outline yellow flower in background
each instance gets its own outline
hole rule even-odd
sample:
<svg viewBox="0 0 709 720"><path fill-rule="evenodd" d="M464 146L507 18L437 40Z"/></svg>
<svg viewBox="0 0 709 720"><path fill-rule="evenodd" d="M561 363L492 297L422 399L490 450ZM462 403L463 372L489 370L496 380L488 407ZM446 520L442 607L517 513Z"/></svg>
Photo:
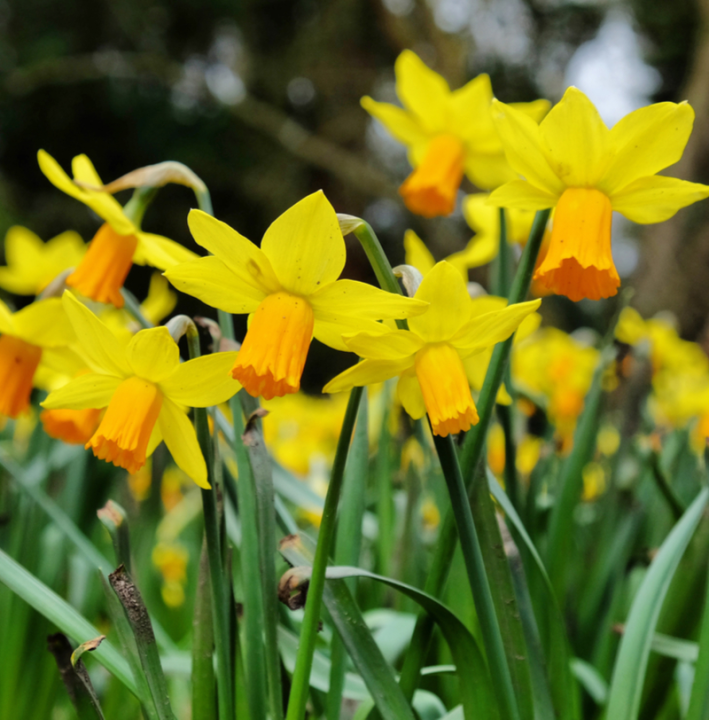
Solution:
<svg viewBox="0 0 709 720"><path fill-rule="evenodd" d="M264 402L264 407L270 413L262 419L265 443L271 448L275 458L285 467L303 478L311 472L313 462L324 462L328 468L333 461L346 408L347 398L345 394L323 397L313 397L300 392Z"/></svg>
<svg viewBox="0 0 709 720"><path fill-rule="evenodd" d="M85 204L105 221L94 237L84 258L75 270L67 279L66 283L85 296L99 302L110 303L120 308L124 305L120 290L133 263L150 265L163 270L176 264L194 259L196 255L177 243L158 235L143 232L137 224L127 216L119 202L111 194L86 187L102 187L103 183L91 162L85 155L78 155L72 160L73 181L54 159L43 150L39 150L38 157L40 168L47 178L59 189Z"/></svg>
<svg viewBox="0 0 709 720"><path fill-rule="evenodd" d="M498 422L492 423L488 431L487 442L487 460L491 470L497 477L501 476L504 471L506 463L505 450L505 440L503 428Z"/></svg>
<svg viewBox="0 0 709 720"><path fill-rule="evenodd" d="M38 295L62 272L79 264L86 251L86 246L78 233L71 231L64 232L45 243L29 229L19 226L13 226L7 232L4 245L6 266L0 268L0 287L16 295Z"/></svg>
<svg viewBox="0 0 709 720"><path fill-rule="evenodd" d="M599 356L598 350L582 343L573 337L555 328L543 328L528 337L513 348L512 357L512 378L518 390L544 405L549 419L554 426L565 451L570 449L577 420L583 408L585 397L590 387Z"/></svg>
<svg viewBox="0 0 709 720"><path fill-rule="evenodd" d="M533 277L550 290L575 300L605 298L616 294L620 281L611 253L611 217L614 210L637 223L656 223L670 218L681 208L709 196L709 187L655 174L680 159L690 134L695 114L689 104L659 103L631 112L609 130L588 98L576 88L570 87L559 102L539 125L514 107L493 100L495 123L511 167L523 178L510 181L492 193L490 202L501 207L535 210L556 208L549 251Z"/></svg>
<svg viewBox="0 0 709 720"><path fill-rule="evenodd" d="M188 221L196 242L214 255L170 268L165 274L174 286L212 306L234 314L252 313L248 330L232 372L249 394L269 399L298 391L307 353L313 337L335 349L348 350L342 339L343 334L379 330L378 320L409 317L422 313L427 307L425 303L405 298L353 280L337 280L345 266L346 253L345 244L335 212L322 192L316 192L297 203L273 222L264 235L260 248L224 223L198 210L191 211Z"/></svg>
<svg viewBox="0 0 709 720"><path fill-rule="evenodd" d="M14 314L0 300L0 414L14 418L28 409L30 396L36 371L42 360L46 360L53 354L76 340L74 332L60 300L56 297L35 302Z"/></svg>
<svg viewBox="0 0 709 720"><path fill-rule="evenodd" d="M464 173L479 189L490 190L515 177L505 158L502 145L494 127L491 110L492 90L489 75L480 75L453 93L444 79L425 65L415 53L406 49L397 59L395 66L397 94L405 108L375 101L369 97L362 98L361 104L371 115L383 123L395 138L409 148L409 159L414 170L401 187L400 192L409 210L425 217L448 215L454 211L457 192ZM533 122L538 122L548 110L549 104L546 100L514 105Z"/></svg>
<svg viewBox="0 0 709 720"><path fill-rule="evenodd" d="M418 419L428 413L435 434L442 436L468 429L479 420L465 372L464 360L487 349L510 336L517 328L524 318L539 307L540 300L519 304L471 318L472 303L459 272L446 262L439 262L423 279L415 297L431 304L423 315L409 320L409 330L393 330L379 325L377 333L361 333L345 339L348 348L365 359L337 376L325 386L324 392L337 392L359 386L380 382L399 375L397 393L402 405L412 418Z"/></svg>
<svg viewBox="0 0 709 720"><path fill-rule="evenodd" d="M61 388L50 393L41 406L51 409L107 409L98 428L86 445L98 457L134 473L140 468L159 443L164 440L176 464L201 487L209 487L206 467L193 426L187 417L184 407L206 407L224 402L241 388L228 374L236 356L236 352L218 353L202 357L180 364L179 351L167 328L161 327L140 331L127 344L118 339L104 323L67 291L63 297L63 304L76 333L80 347L93 372L78 376Z"/></svg>
<svg viewBox="0 0 709 720"><path fill-rule="evenodd" d="M180 543L174 542L160 542L153 548L152 557L153 564L161 573L163 580L161 591L163 600L168 607L174 608L179 607L184 603L185 597L184 586L187 580L186 570L189 559L189 551Z"/></svg>

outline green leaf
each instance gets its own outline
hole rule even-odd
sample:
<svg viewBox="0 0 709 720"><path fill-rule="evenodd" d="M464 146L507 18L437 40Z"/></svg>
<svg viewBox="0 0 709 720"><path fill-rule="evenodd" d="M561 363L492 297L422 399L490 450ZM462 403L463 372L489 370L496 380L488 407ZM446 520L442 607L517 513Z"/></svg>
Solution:
<svg viewBox="0 0 709 720"><path fill-rule="evenodd" d="M608 695L608 683L593 665L579 658L573 658L571 661L571 668L574 675L595 702L599 705L605 705Z"/></svg>
<svg viewBox="0 0 709 720"><path fill-rule="evenodd" d="M700 520L709 497L709 489L704 488L665 540L653 561L634 599L617 656L612 679L606 720L634 720L638 717L643 686L653 635L665 596L675 572Z"/></svg>
<svg viewBox="0 0 709 720"><path fill-rule="evenodd" d="M65 601L0 549L0 580L12 591L78 643L82 643L98 636L100 632ZM110 642L104 641L93 653L93 657L99 662L145 704L152 701L140 697L127 662Z"/></svg>

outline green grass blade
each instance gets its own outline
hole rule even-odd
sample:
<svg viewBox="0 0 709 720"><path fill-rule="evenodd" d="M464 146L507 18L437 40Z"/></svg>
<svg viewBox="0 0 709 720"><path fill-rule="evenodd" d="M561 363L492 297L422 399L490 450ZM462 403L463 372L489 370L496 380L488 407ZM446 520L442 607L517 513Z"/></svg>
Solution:
<svg viewBox="0 0 709 720"><path fill-rule="evenodd" d="M655 557L634 599L617 656L611 684L606 720L634 720L638 717L643 686L653 635L664 599L673 576L701 518L709 497L709 489L705 488L700 493L668 536Z"/></svg>
<svg viewBox="0 0 709 720"><path fill-rule="evenodd" d="M100 631L78 613L75 609L0 549L0 579L5 585L77 643L82 643L101 635ZM99 662L145 704L151 702L149 698L141 698L137 689L128 664L115 647L106 640L93 653L93 657Z"/></svg>
<svg viewBox="0 0 709 720"><path fill-rule="evenodd" d="M709 716L709 580L708 582L698 647L698 656L696 664L695 673L686 720L707 720Z"/></svg>

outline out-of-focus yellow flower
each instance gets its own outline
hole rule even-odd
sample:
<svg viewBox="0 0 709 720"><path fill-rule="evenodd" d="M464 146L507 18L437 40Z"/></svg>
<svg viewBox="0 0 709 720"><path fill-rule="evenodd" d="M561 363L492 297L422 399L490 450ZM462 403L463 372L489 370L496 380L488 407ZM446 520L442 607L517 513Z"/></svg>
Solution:
<svg viewBox="0 0 709 720"><path fill-rule="evenodd" d="M695 114L689 104L659 103L632 112L609 130L588 98L572 86L539 125L518 110L495 100L492 105L495 124L511 167L523 178L510 181L492 193L490 202L501 207L537 210L556 207L549 252L533 276L550 290L576 300L605 298L616 294L620 281L611 253L611 219L613 209L637 223L654 223L668 219L681 208L709 196L709 187L655 174L680 159L690 134Z"/></svg>
<svg viewBox="0 0 709 720"><path fill-rule="evenodd" d="M518 388L532 397L544 398L547 402L547 415L554 426L565 450L570 449L577 419L584 405L584 399L590 387L599 356L595 348L584 345L569 335L554 328L542 328L515 346L512 353L512 367L513 381Z"/></svg>
<svg viewBox="0 0 709 720"><path fill-rule="evenodd" d="M193 426L186 416L185 407L207 407L225 401L241 388L228 372L236 357L235 351L205 356L180 364L178 348L167 328L161 327L139 331L127 345L119 340L103 322L66 290L63 305L76 333L82 351L92 371L74 378L66 385L52 392L41 405L50 409L68 409L108 408L98 428L85 447L91 447L95 455L133 473L141 467L160 441L164 440L176 463L201 487L209 487L206 467Z"/></svg>
<svg viewBox="0 0 709 720"><path fill-rule="evenodd" d="M29 229L19 226L13 226L8 231L5 238L5 258L7 265L0 268L0 287L16 295L38 295L62 272L79 264L86 251L86 247L78 233L71 231L64 232L45 243Z"/></svg>
<svg viewBox="0 0 709 720"><path fill-rule="evenodd" d="M470 428L478 419L465 370L464 359L483 352L511 335L526 316L538 308L540 300L515 305L481 315L473 315L472 301L458 271L446 262L440 262L423 278L415 297L431 304L426 313L409 321L409 330L393 330L381 325L376 333L362 333L346 338L347 347L365 360L342 373L327 384L323 392L337 392L399 376L397 392L402 405L412 418L418 419L428 413L435 434L444 437Z"/></svg>
<svg viewBox="0 0 709 720"><path fill-rule="evenodd" d="M161 481L160 492L163 505L166 511L169 512L177 506L184 496L185 484L189 482L189 479L183 471L176 466L169 466L164 470Z"/></svg>
<svg viewBox="0 0 709 720"><path fill-rule="evenodd" d="M267 446L271 448L277 460L300 477L306 477L310 472L312 462L325 462L329 468L333 460L346 407L347 398L345 394L323 397L314 397L299 393L289 395L264 402L264 408L270 411L263 419L264 440Z"/></svg>
<svg viewBox="0 0 709 720"><path fill-rule="evenodd" d="M505 453L505 438L502 426L498 423L493 423L489 429L487 441L487 457L490 468L495 475L499 477L504 472L506 460Z"/></svg>
<svg viewBox="0 0 709 720"><path fill-rule="evenodd" d="M15 418L21 413L28 409L35 373L44 357L45 361L62 348L75 341L74 331L59 299L50 298L35 302L14 314L0 300L0 385L0 414Z"/></svg>
<svg viewBox="0 0 709 720"><path fill-rule="evenodd" d="M597 447L600 453L608 457L610 457L615 454L620 446L620 434L615 426L606 424L600 428L597 439Z"/></svg>
<svg viewBox="0 0 709 720"><path fill-rule="evenodd" d="M432 497L427 496L421 504L421 512L423 527L424 531L433 531L440 525L440 512L435 502Z"/></svg>
<svg viewBox="0 0 709 720"><path fill-rule="evenodd" d="M415 53L405 49L398 57L395 66L397 93L405 108L375 101L369 97L362 98L362 106L374 117L383 123L394 137L409 147L409 158L414 170L399 190L407 206L413 212L428 217L451 214L454 209L458 189L464 172L477 187L485 190L494 188L515 177L505 158L501 143L494 126L491 111L492 91L489 75L480 75L453 93L444 79L425 65ZM543 99L532 103L519 104L515 106L535 123L548 111L549 103Z"/></svg>
<svg viewBox="0 0 709 720"><path fill-rule="evenodd" d="M307 353L313 337L336 349L347 350L342 338L343 334L378 330L378 320L408 317L420 314L427 308L425 303L399 296L360 282L338 279L345 265L346 247L336 214L321 190L303 199L280 216L267 230L260 248L228 226L203 212L194 209L189 216L189 225L196 242L215 255L169 269L166 275L173 285L210 305L235 314L251 313L251 322L231 375L252 395L269 399L298 391Z"/></svg>
<svg viewBox="0 0 709 720"><path fill-rule="evenodd" d="M411 436L403 443L401 454L401 469L405 474L411 466L415 467L418 471L422 470L425 464L425 454L423 448L415 436Z"/></svg>
<svg viewBox="0 0 709 720"><path fill-rule="evenodd" d="M176 264L194 259L196 255L177 243L158 235L143 232L137 223L130 219L116 199L108 193L90 188L99 188L104 185L91 162L86 155L78 155L72 160L73 181L54 159L43 150L39 150L38 157L40 168L47 178L59 189L85 204L105 221L90 243L88 251L74 272L67 278L66 283L85 296L100 302L110 303L120 308L124 304L120 290L133 263L150 265L163 270Z"/></svg>
<svg viewBox="0 0 709 720"><path fill-rule="evenodd" d="M184 586L186 582L186 572L189 556L187 549L182 544L175 542L160 542L153 548L152 559L153 564L160 572L163 579L163 584L161 592L163 600L168 607L176 608L182 605L185 599Z"/></svg>
<svg viewBox="0 0 709 720"><path fill-rule="evenodd" d="M606 477L604 469L601 464L592 461L585 466L582 473L583 483L583 500L588 502L596 499L605 492L606 484Z"/></svg>
<svg viewBox="0 0 709 720"><path fill-rule="evenodd" d="M146 463L134 473L129 473L127 478L129 491L136 502L142 502L149 497L152 481L152 458L147 458Z"/></svg>
<svg viewBox="0 0 709 720"><path fill-rule="evenodd" d="M542 438L531 435L525 435L517 447L516 466L517 470L524 475L529 475L536 465L539 460L542 446L544 442Z"/></svg>

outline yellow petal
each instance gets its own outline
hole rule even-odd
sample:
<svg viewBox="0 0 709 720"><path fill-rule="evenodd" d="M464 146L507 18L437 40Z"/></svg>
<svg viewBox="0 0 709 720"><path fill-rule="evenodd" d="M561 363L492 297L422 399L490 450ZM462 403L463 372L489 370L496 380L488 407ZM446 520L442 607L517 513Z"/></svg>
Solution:
<svg viewBox="0 0 709 720"><path fill-rule="evenodd" d="M490 79L487 74L481 74L451 94L449 104L452 116L450 129L462 138L470 140L475 149L481 152L501 151L500 142L494 127L491 112L491 104L493 96Z"/></svg>
<svg viewBox="0 0 709 720"><path fill-rule="evenodd" d="M534 101L521 103L510 103L509 106L531 117L538 125L550 110L551 104L547 99L539 99Z"/></svg>
<svg viewBox="0 0 709 720"><path fill-rule="evenodd" d="M420 315L429 308L426 302L385 291L368 284L352 280L339 280L323 287L309 296L308 300L313 310L316 320L322 314L327 320L334 315L340 315L373 320L379 320L392 318L399 319Z"/></svg>
<svg viewBox="0 0 709 720"><path fill-rule="evenodd" d="M57 347L67 345L75 341L76 337L69 318L59 298L50 298L43 300L39 300L25 307L14 315L13 320L16 335L30 343L43 347Z"/></svg>
<svg viewBox="0 0 709 720"><path fill-rule="evenodd" d="M463 355L468 355L494 345L506 339L513 334L522 321L540 306L542 300L538 299L533 301L515 304L501 310L474 317L461 329L450 342Z"/></svg>
<svg viewBox="0 0 709 720"><path fill-rule="evenodd" d="M264 235L261 248L270 261L276 276L284 289L295 294L307 296L323 286L336 280L344 268L346 256L345 242L334 210L321 190L306 197L287 210L271 224Z"/></svg>
<svg viewBox="0 0 709 720"><path fill-rule="evenodd" d="M134 234L138 239L138 244L132 260L138 264L150 266L165 270L178 264L196 260L199 256L178 243L159 235L139 231Z"/></svg>
<svg viewBox="0 0 709 720"><path fill-rule="evenodd" d="M435 264L434 258L424 243L413 230L407 230L404 237L405 263L414 267L423 275L429 272Z"/></svg>
<svg viewBox="0 0 709 720"><path fill-rule="evenodd" d="M416 375L415 371L412 369L401 374L397 386L397 396L405 411L415 420L422 418L426 413L426 409L423 395L420 384Z"/></svg>
<svg viewBox="0 0 709 720"><path fill-rule="evenodd" d="M157 384L177 371L180 358L179 349L166 326L140 330L130 341L126 350L129 363L134 374L143 379Z"/></svg>
<svg viewBox="0 0 709 720"><path fill-rule="evenodd" d="M466 175L477 188L484 191L490 191L507 182L517 179L518 175L511 167L500 145L500 149L497 154L485 154L468 151L465 158L464 169Z"/></svg>
<svg viewBox="0 0 709 720"><path fill-rule="evenodd" d="M133 235L136 230L135 226L125 215L122 207L114 197L107 193L83 189L78 187L51 156L43 150L38 150L38 159L40 168L47 178L59 189L90 207L94 212L111 225L115 232L121 235ZM76 156L73 162L74 169L80 170L80 176L76 179L84 179L91 184L96 184L96 179L100 180L89 160L86 156Z"/></svg>
<svg viewBox="0 0 709 720"><path fill-rule="evenodd" d="M466 286L459 272L449 263L444 261L438 263L423 279L416 294L416 299L430 302L430 307L423 315L409 320L409 328L425 341L431 343L445 341L451 338L469 318L471 301Z"/></svg>
<svg viewBox="0 0 709 720"><path fill-rule="evenodd" d="M555 195L540 189L526 181L517 179L508 182L495 190L490 194L488 202L493 206L537 211L554 207L558 201L560 195Z"/></svg>
<svg viewBox="0 0 709 720"><path fill-rule="evenodd" d="M385 126L392 136L407 146L413 146L425 144L429 139L423 128L413 115L402 108L386 103L378 102L366 96L361 99L361 105L370 115L378 120Z"/></svg>
<svg viewBox="0 0 709 720"><path fill-rule="evenodd" d="M192 210L188 217L188 224L196 242L221 260L237 278L237 290L250 297L263 299L266 295L278 291L281 287L269 260L263 250L228 225L199 210ZM229 282L234 283L234 278Z"/></svg>
<svg viewBox="0 0 709 720"><path fill-rule="evenodd" d="M15 330L13 314L6 304L0 300L0 334L14 334Z"/></svg>
<svg viewBox="0 0 709 720"><path fill-rule="evenodd" d="M319 317L315 319L313 330L313 337L328 346L341 351L349 352L342 336L350 336L360 333L368 333L374 335L380 335L384 326L375 321L351 315L332 313L325 313L321 311Z"/></svg>
<svg viewBox="0 0 709 720"><path fill-rule="evenodd" d="M141 304L141 310L144 316L152 323L157 324L170 314L174 308L177 302L177 294L170 289L168 281L163 275L158 272L154 272L151 277L147 298Z"/></svg>
<svg viewBox="0 0 709 720"><path fill-rule="evenodd" d="M267 295L262 288L253 283L243 282L243 276L236 275L219 257L204 257L194 262L181 264L167 270L164 275L177 289L200 300L206 304L233 314L241 314L254 312Z"/></svg>
<svg viewBox="0 0 709 720"><path fill-rule="evenodd" d="M539 133L548 161L556 174L568 187L588 187L595 186L611 159L610 144L610 132L603 122L595 107L583 92L574 87L569 87L565 93L561 101L554 106L539 126Z"/></svg>
<svg viewBox="0 0 709 720"><path fill-rule="evenodd" d="M62 298L64 308L72 324L82 350L89 364L96 370L117 376L126 377L132 374L127 357L126 348L100 319L78 300L69 291L65 291Z"/></svg>
<svg viewBox="0 0 709 720"><path fill-rule="evenodd" d="M447 107L451 92L447 82L438 74L426 66L416 54L409 50L404 50L397 59L395 64L396 84L397 93L403 104L414 114L429 133L444 131L448 117Z"/></svg>
<svg viewBox="0 0 709 720"><path fill-rule="evenodd" d="M678 161L681 157L690 135L694 120L694 111L686 102L678 104L665 102L641 108L625 116L610 130L610 138L615 157L603 176L599 188L610 195L621 188L642 177L652 175Z"/></svg>
<svg viewBox="0 0 709 720"><path fill-rule="evenodd" d="M184 412L173 402L168 398L164 396L162 407L158 418L157 425L170 452L176 464L199 486L206 489L211 488L208 481L206 464L199 445L194 427Z"/></svg>
<svg viewBox="0 0 709 720"><path fill-rule="evenodd" d="M231 377L231 370L237 358L238 352L219 352L188 361L182 364L171 376L160 382L160 388L166 397L181 405L192 407L207 407L224 402L230 398L241 389L240 383Z"/></svg>
<svg viewBox="0 0 709 720"><path fill-rule="evenodd" d="M408 368L413 366L413 358L401 360L363 360L334 378L323 388L323 392L330 393L335 393L370 384L379 383L396 376Z"/></svg>
<svg viewBox="0 0 709 720"><path fill-rule="evenodd" d="M29 266L41 260L42 253L44 249L44 244L40 238L34 233L28 229L21 226L13 226L7 232L5 239L5 258L8 265L18 267Z"/></svg>
<svg viewBox="0 0 709 720"><path fill-rule="evenodd" d="M414 355L423 345L423 341L416 334L406 330L393 330L380 335L361 333L351 337L345 337L344 341L348 349L363 358L379 360L400 360Z"/></svg>
<svg viewBox="0 0 709 720"><path fill-rule="evenodd" d="M563 183L552 168L543 149L539 126L528 115L498 101L493 99L493 116L498 133L502 142L507 159L514 171L523 177L538 189L554 196L560 195L564 188Z"/></svg>
<svg viewBox="0 0 709 720"><path fill-rule="evenodd" d="M78 376L62 387L50 393L41 404L45 409L72 409L76 410L91 409L99 409L107 407L115 391L124 379L116 376L95 373L91 373Z"/></svg>
<svg viewBox="0 0 709 720"><path fill-rule="evenodd" d="M447 261L457 268L464 272L464 278L467 283L467 269L481 266L487 264L497 256L499 249L499 240L489 235L479 235L470 240L465 249L448 257Z"/></svg>
<svg viewBox="0 0 709 720"><path fill-rule="evenodd" d="M644 224L660 222L672 217L678 210L700 200L709 197L709 186L663 176L650 176L637 180L613 195L611 199L612 208L634 222Z"/></svg>

